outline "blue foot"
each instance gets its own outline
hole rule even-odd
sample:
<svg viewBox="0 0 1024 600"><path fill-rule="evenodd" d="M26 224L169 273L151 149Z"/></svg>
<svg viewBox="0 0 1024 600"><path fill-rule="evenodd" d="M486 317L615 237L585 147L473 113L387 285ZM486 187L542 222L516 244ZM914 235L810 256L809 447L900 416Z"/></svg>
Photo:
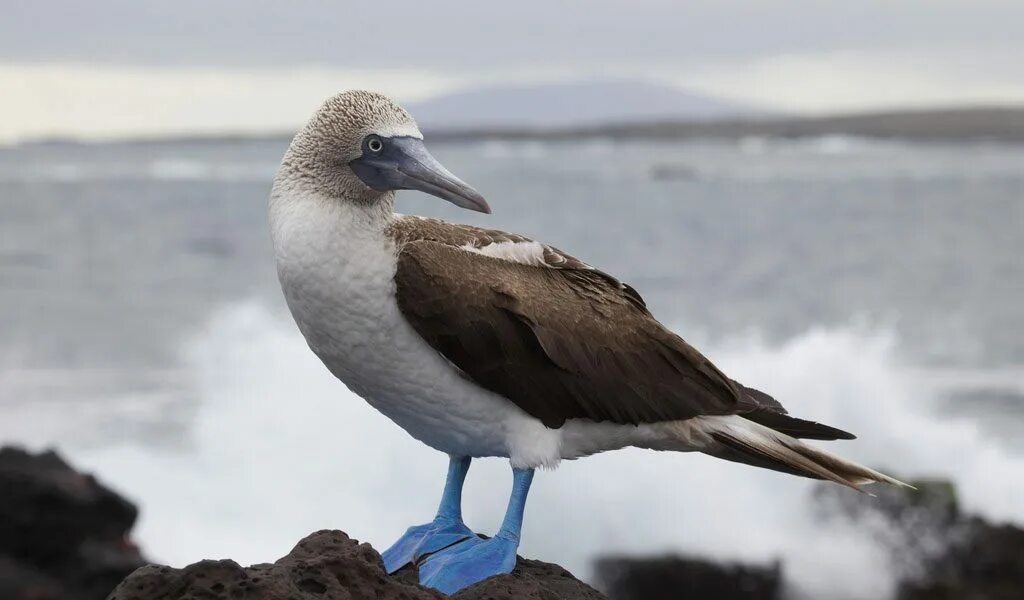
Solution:
<svg viewBox="0 0 1024 600"><path fill-rule="evenodd" d="M464 588L494 576L509 573L514 569L526 499L534 474L532 469L513 469L513 488L502 525L495 537L485 540L475 537L428 556L419 565L419 579L421 584L451 595Z"/></svg>
<svg viewBox="0 0 1024 600"><path fill-rule="evenodd" d="M475 533L470 530L461 520L453 520L438 517L432 523L410 527L403 536L384 552L382 556L387 573L391 574L405 566L418 561L425 556L472 538L478 539Z"/></svg>
<svg viewBox="0 0 1024 600"><path fill-rule="evenodd" d="M428 556L419 567L419 580L422 585L436 589L444 594L451 595L469 586L496 575L511 573L515 566L518 540L504 537L498 536L487 540L475 538L461 542L456 545Z"/></svg>

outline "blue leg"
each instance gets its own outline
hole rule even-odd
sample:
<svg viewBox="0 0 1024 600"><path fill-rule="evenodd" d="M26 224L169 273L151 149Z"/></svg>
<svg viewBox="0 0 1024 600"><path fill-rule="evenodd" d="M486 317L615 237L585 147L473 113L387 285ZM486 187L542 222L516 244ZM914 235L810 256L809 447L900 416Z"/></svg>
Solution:
<svg viewBox="0 0 1024 600"><path fill-rule="evenodd" d="M492 576L510 573L515 566L526 500L534 473L533 469L513 469L514 483L506 514L498 532L493 538L485 540L478 538L469 539L447 549L428 556L419 569L420 583L449 595Z"/></svg>
<svg viewBox="0 0 1024 600"><path fill-rule="evenodd" d="M450 460L447 478L437 514L431 523L410 527L403 536L381 555L387 572L392 573L432 552L436 552L470 538L478 537L463 523L461 509L461 500L463 484L472 458L452 456Z"/></svg>

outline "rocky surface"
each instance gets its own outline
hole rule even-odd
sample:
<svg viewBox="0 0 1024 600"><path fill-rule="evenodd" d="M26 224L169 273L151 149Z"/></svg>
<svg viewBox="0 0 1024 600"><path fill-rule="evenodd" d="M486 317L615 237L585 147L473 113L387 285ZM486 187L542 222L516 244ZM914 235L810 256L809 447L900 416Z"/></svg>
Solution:
<svg viewBox="0 0 1024 600"><path fill-rule="evenodd" d="M379 554L368 544L361 544L340 531L325 530L314 533L300 541L289 554L273 563L242 567L232 560L202 561L181 569L152 565L139 569L122 582L109 596L109 600L226 600L240 598L251 600L356 600L365 599L394 600L433 600L447 597L438 592L418 585L416 574L411 568L387 577ZM453 597L462 600L596 600L606 598L556 565L520 558L514 573L489 579L459 592Z"/></svg>
<svg viewBox="0 0 1024 600"><path fill-rule="evenodd" d="M887 553L898 579L894 600L1024 600L1024 529L1010 524L993 524L961 511L953 484L944 480L918 480L912 482L916 490L877 486L871 490L874 497L829 484L815 487L814 502L818 518L824 521L846 521L878 545L879 551ZM677 556L644 559L629 557L604 558L597 563L596 572L602 588L612 600L657 600L683 597L734 600L779 600L789 597L781 564L762 566L712 562L702 558ZM841 590L836 590L835 598L844 597Z"/></svg>
<svg viewBox="0 0 1024 600"><path fill-rule="evenodd" d="M719 563L696 557L666 556L654 558L607 558L599 560L596 567L603 588L612 600L675 600L681 597L722 600L777 600L782 598L782 582L781 565L777 563L767 566L748 565L739 563Z"/></svg>
<svg viewBox="0 0 1024 600"><path fill-rule="evenodd" d="M78 473L54 452L34 454L16 448L0 447L0 598L7 600L101 600L122 578L145 563L139 551L127 538L137 516L136 507L89 475Z"/></svg>
<svg viewBox="0 0 1024 600"><path fill-rule="evenodd" d="M888 551L900 577L897 593L897 600L1019 600L1024 597L1024 529L1010 524L993 524L961 511L952 484L942 480L920 480L912 482L917 491L883 486L875 489L876 497L853 493L837 486L820 486L815 496L825 519L843 519L855 523Z"/></svg>

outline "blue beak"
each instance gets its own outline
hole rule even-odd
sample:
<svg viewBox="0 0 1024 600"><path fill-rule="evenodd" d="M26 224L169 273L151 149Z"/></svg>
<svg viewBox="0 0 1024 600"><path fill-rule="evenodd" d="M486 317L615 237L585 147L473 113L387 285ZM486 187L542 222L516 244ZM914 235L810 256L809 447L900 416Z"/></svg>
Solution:
<svg viewBox="0 0 1024 600"><path fill-rule="evenodd" d="M363 143L363 154L348 164L363 183L376 191L407 190L418 190L444 199L462 208L489 214L492 210L480 194L441 165L427 150L422 140L411 136L399 136L388 138L369 135Z"/></svg>

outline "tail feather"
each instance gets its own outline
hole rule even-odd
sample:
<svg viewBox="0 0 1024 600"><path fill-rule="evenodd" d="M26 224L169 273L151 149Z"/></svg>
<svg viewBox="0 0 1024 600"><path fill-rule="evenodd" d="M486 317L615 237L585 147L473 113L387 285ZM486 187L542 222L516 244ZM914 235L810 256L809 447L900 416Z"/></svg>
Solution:
<svg viewBox="0 0 1024 600"><path fill-rule="evenodd" d="M794 438L820 440L824 441L856 439L856 436L848 432L826 425L817 422L801 419L769 410L756 410L748 413L743 413L742 417Z"/></svg>
<svg viewBox="0 0 1024 600"><path fill-rule="evenodd" d="M725 417L702 417L702 429L713 441L704 452L724 459L801 476L830 481L859 490L865 483L882 482L903 487L912 487L882 473L806 444L791 436L738 416Z"/></svg>
<svg viewBox="0 0 1024 600"><path fill-rule="evenodd" d="M745 418L758 423L776 431L784 433L794 438L823 440L852 439L857 438L853 434L824 424L789 416L787 411L780 402L766 393L733 381L742 391L742 396L739 413Z"/></svg>

